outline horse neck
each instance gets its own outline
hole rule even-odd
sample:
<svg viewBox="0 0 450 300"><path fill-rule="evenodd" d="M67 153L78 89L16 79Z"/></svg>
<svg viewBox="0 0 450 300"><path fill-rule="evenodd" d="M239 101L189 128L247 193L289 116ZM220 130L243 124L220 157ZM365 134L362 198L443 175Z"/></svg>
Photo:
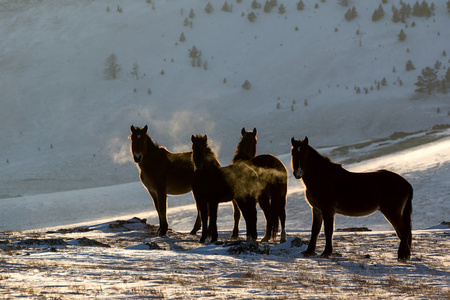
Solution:
<svg viewBox="0 0 450 300"><path fill-rule="evenodd" d="M307 161L304 168L305 175L320 174L325 172L329 172L330 168L339 167L342 166L331 161L328 157L321 154L316 150L312 147L308 145L308 149L304 159Z"/></svg>
<svg viewBox="0 0 450 300"><path fill-rule="evenodd" d="M157 144L147 135L146 137L148 146L147 150L147 154L151 154L157 152L160 148L161 147ZM145 160L145 155L144 158Z"/></svg>
<svg viewBox="0 0 450 300"><path fill-rule="evenodd" d="M252 147L252 149L243 143L243 142L242 138L238 145L234 156L232 160L232 162L233 164L237 162L238 161L245 160L249 160L253 159L256 155L256 147Z"/></svg>

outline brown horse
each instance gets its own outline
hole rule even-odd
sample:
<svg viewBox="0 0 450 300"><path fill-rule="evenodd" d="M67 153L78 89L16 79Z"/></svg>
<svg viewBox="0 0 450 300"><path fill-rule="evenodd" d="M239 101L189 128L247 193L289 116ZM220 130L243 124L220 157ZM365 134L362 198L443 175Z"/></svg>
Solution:
<svg viewBox="0 0 450 300"><path fill-rule="evenodd" d="M192 152L173 153L153 142L147 133L148 127L147 125L142 128L131 126L131 150L134 160L138 167L141 181L144 186L153 199L155 208L158 213L160 225L157 234L161 236L165 235L168 229L167 212L167 195L179 195L187 193L192 190L192 186L194 174L194 165L192 159ZM193 231L197 231L200 226L200 218L198 213Z"/></svg>
<svg viewBox="0 0 450 300"><path fill-rule="evenodd" d="M285 165L275 156L268 154L260 155L256 156L257 132L256 128L251 131L247 131L242 127L241 134L241 138L238 144L232 163L234 164L244 162L257 172L259 179L259 185L260 189L258 199L259 204L264 213L266 221L266 229L262 242L267 242L271 238L275 243L278 230L278 226L281 222L281 232L280 243L284 243L286 239L285 223L286 217L286 198L288 186L288 174Z"/></svg>
<svg viewBox="0 0 450 300"><path fill-rule="evenodd" d="M210 233L212 242L216 242L218 237L217 226L217 219L218 203L235 200L244 216L247 228L247 240L256 240L257 236L257 228L256 223L257 219L256 209L258 186L258 176L256 172L245 164L239 163L225 167L221 167L216 155L208 143L206 135L194 136L191 137L192 142L193 156L194 163L196 168L194 182L192 188L197 207L201 217L202 227L202 234L200 242L204 242ZM209 217L209 227L208 224L208 215Z"/></svg>
<svg viewBox="0 0 450 300"><path fill-rule="evenodd" d="M363 173L353 173L346 170L339 164L331 162L329 158L321 155L315 149L308 145L308 137L303 140L291 139L292 168L294 176L298 179L302 178L305 188L305 198L312 208L312 224L311 239L307 249L303 254L308 257L314 255L318 235L324 221L326 242L324 252L320 255L327 258L333 253L332 240L335 213L351 216L366 216L379 209L394 228L400 240L398 255L398 260L406 260L410 258L412 237L411 232L411 220L413 189L409 182L399 175L390 171L385 170Z"/></svg>

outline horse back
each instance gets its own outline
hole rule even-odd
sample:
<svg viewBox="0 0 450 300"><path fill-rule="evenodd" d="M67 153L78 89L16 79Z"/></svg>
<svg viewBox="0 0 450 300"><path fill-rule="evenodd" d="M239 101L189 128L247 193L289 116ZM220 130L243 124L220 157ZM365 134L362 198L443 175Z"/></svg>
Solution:
<svg viewBox="0 0 450 300"><path fill-rule="evenodd" d="M287 184L288 180L288 174L287 169L281 160L273 155L269 154L262 154L264 155L259 155L255 157L250 161L252 165L256 167L260 180L266 181L267 183Z"/></svg>
<svg viewBox="0 0 450 300"><path fill-rule="evenodd" d="M165 148L161 147L156 154L155 154L144 163L139 165L141 181L150 190L165 189L166 194L177 195L184 194L190 191L191 192L194 174L194 165L192 159L192 152L171 153Z"/></svg>

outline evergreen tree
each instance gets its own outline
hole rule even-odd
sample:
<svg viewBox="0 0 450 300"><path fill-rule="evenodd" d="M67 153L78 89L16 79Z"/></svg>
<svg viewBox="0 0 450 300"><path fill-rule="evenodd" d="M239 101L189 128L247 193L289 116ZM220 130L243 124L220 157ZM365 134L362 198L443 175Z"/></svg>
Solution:
<svg viewBox="0 0 450 300"><path fill-rule="evenodd" d="M251 88L251 85L249 81L247 80L245 80L244 84L242 86L243 89L248 90Z"/></svg>
<svg viewBox="0 0 450 300"><path fill-rule="evenodd" d="M279 13L279 14L283 14L286 13L286 10L283 4L280 4L279 9L278 7Z"/></svg>
<svg viewBox="0 0 450 300"><path fill-rule="evenodd" d="M180 43L181 42L184 42L186 39L183 32L182 32L179 38Z"/></svg>
<svg viewBox="0 0 450 300"><path fill-rule="evenodd" d="M372 21L374 21L375 22L379 20L383 17L385 13L383 8L381 4L380 4L378 8L378 9L375 10L372 16Z"/></svg>
<svg viewBox="0 0 450 300"><path fill-rule="evenodd" d="M398 35L398 39L399 41L403 41L405 40L407 35L404 33L403 29L401 29L400 33Z"/></svg>
<svg viewBox="0 0 450 300"><path fill-rule="evenodd" d="M118 76L121 69L121 67L117 62L117 57L115 54L111 54L106 60L105 63L104 75L106 79L116 79Z"/></svg>
<svg viewBox="0 0 450 300"><path fill-rule="evenodd" d="M208 2L205 8L205 12L209 14L213 12L214 9L212 5Z"/></svg>
<svg viewBox="0 0 450 300"><path fill-rule="evenodd" d="M357 12L355 7L353 5L352 9L348 9L345 15L345 19L348 21L350 21L356 18L357 16Z"/></svg>
<svg viewBox="0 0 450 300"><path fill-rule="evenodd" d="M270 0L266 0L264 7L264 12L269 13L271 12L272 8L272 6L270 2L268 1Z"/></svg>
<svg viewBox="0 0 450 300"><path fill-rule="evenodd" d="M229 5L227 1L226 0L222 8L222 11L228 12L232 12L232 5Z"/></svg>
<svg viewBox="0 0 450 300"><path fill-rule="evenodd" d="M448 83L450 84L450 68L447 68L447 70L444 78L447 82Z"/></svg>
<svg viewBox="0 0 450 300"><path fill-rule="evenodd" d="M421 72L421 75L418 76L418 81L414 84L418 87L415 91L415 92L422 93L427 93L429 96L435 88L439 86L439 82L437 78L437 70L434 69L429 67L425 67Z"/></svg>
<svg viewBox="0 0 450 300"><path fill-rule="evenodd" d="M302 0L300 0L297 4L297 10L299 10L299 11L303 10L305 6Z"/></svg>
<svg viewBox="0 0 450 300"><path fill-rule="evenodd" d="M252 12L248 14L247 17L250 22L254 22L255 21L257 17L255 13L253 12Z"/></svg>
<svg viewBox="0 0 450 300"><path fill-rule="evenodd" d="M406 71L410 71L415 70L415 67L411 60L408 60L406 64Z"/></svg>
<svg viewBox="0 0 450 300"><path fill-rule="evenodd" d="M253 9L259 9L261 8L261 4L255 0L253 0L251 6Z"/></svg>
<svg viewBox="0 0 450 300"><path fill-rule="evenodd" d="M193 9L191 9L189 14L189 18L192 19L195 17L195 13L194 13Z"/></svg>

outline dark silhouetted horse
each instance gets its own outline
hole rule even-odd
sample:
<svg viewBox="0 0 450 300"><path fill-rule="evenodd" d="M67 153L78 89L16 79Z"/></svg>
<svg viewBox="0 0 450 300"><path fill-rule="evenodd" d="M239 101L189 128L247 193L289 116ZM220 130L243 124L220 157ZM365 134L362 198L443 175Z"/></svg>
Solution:
<svg viewBox="0 0 450 300"><path fill-rule="evenodd" d="M211 242L216 242L218 237L217 226L217 220L218 204L222 202L227 202L234 199L237 203L243 215L246 222L248 240L256 240L257 236L257 228L256 224L257 218L256 210L258 186L258 177L255 171L251 168L244 164L239 163L225 167L221 167L216 155L208 143L206 135L191 136L194 162L196 168L193 186L193 192L197 207L201 217L202 227L202 234L200 242L205 242L206 238L211 234ZM209 216L209 227L208 224L208 214Z"/></svg>
<svg viewBox="0 0 450 300"><path fill-rule="evenodd" d="M315 254L317 237L324 221L326 241L325 249L321 256L326 258L333 253L332 238L334 227L334 217L335 213L351 216L364 216L380 210L394 228L400 240L398 255L398 260L406 260L410 258L411 250L411 221L413 188L403 177L390 171L385 170L363 173L355 173L347 171L339 164L331 162L329 158L321 155L315 149L308 145L308 137L303 140L291 139L292 168L294 176L298 179L302 178L305 188L305 198L312 208L312 215L313 219L310 244L303 255L310 256Z"/></svg>
<svg viewBox="0 0 450 300"><path fill-rule="evenodd" d="M194 175L194 165L192 159L192 152L172 153L165 148L154 143L147 133L148 126L141 128L131 126L131 152L139 170L141 182L153 199L155 208L158 213L160 225L158 231L158 235L165 235L168 229L167 212L167 195L179 195L191 192ZM201 223L198 213L193 231L197 231Z"/></svg>
<svg viewBox="0 0 450 300"><path fill-rule="evenodd" d="M266 221L266 229L262 242L267 242L271 238L275 243L278 230L278 226L281 222L281 230L280 243L284 243L286 239L285 223L286 217L286 198L288 186L288 176L286 166L276 157L269 154L265 154L256 156L257 132L256 128L251 131L247 131L242 127L241 134L241 138L238 144L232 163L245 163L255 170L258 174L260 191L258 193L258 201L260 206L264 213ZM235 223L235 228L238 226Z"/></svg>

